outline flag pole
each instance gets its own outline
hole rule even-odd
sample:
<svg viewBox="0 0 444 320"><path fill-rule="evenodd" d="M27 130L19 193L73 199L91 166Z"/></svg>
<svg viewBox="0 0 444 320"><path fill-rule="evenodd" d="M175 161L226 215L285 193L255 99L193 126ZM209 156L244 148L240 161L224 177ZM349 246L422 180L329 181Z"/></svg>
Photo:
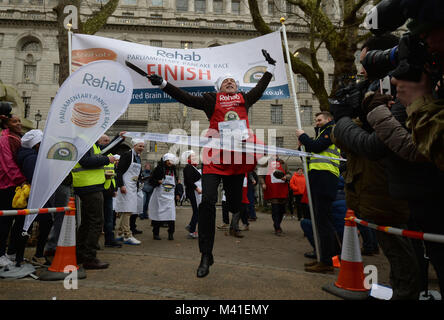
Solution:
<svg viewBox="0 0 444 320"><path fill-rule="evenodd" d="M302 129L301 121L300 116L300 110L297 98L293 73L291 66L291 62L288 44L285 25L285 19L283 16L280 20L282 27L281 27L283 35L286 52L287 62L288 67L290 76L294 106L295 106L296 122L298 129ZM304 174L306 183L307 192L309 203L309 208L312 224L316 253L318 263L320 260L320 256L321 250L319 244L318 231L317 233L316 223L314 218L314 214L311 194L309 181L308 176L306 157L302 157L302 161ZM303 144L301 147L302 151L305 152L305 148Z"/></svg>
<svg viewBox="0 0 444 320"><path fill-rule="evenodd" d="M70 23L67 24L68 32L68 48L69 66L68 64L69 70L69 75L71 75L72 71L72 32L71 30L72 24Z"/></svg>

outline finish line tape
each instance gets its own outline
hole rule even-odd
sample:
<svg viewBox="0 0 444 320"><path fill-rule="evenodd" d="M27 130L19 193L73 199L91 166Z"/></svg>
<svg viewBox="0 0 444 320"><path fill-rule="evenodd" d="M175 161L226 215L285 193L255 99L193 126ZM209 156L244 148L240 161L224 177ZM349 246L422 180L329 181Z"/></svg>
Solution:
<svg viewBox="0 0 444 320"><path fill-rule="evenodd" d="M202 147L232 151L250 153L269 155L275 154L296 157L312 157L324 159L329 159L341 161L346 161L346 159L329 157L320 155L313 153L304 152L296 150L260 144L245 142L233 139L229 140L224 139L203 137L156 133L144 132L126 132L123 136L133 138L142 139L146 141L153 141L174 144L184 145L198 147Z"/></svg>

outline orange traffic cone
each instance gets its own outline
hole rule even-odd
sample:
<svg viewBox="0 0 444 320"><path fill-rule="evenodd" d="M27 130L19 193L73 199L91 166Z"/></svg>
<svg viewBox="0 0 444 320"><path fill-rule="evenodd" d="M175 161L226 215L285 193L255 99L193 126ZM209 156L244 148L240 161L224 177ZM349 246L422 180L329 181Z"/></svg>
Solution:
<svg viewBox="0 0 444 320"><path fill-rule="evenodd" d="M356 300L360 300L367 299L369 295L369 290L364 287L364 276L363 265L356 225L357 224L353 221L346 220L344 230L343 242L341 256L340 269L337 281L332 285L322 287L326 291L345 299ZM346 219L351 216L355 216L353 210L347 210Z"/></svg>
<svg viewBox="0 0 444 320"><path fill-rule="evenodd" d="M76 227L75 212L76 214L74 197L71 197L68 203L68 207L74 208L74 210L70 210L66 211L60 233L55 255L51 265L48 269L42 272L39 277L40 280L62 280L66 278L69 272L75 268L77 271L77 278L82 279L86 277L86 274L83 268L78 267L76 257L76 236L75 238Z"/></svg>

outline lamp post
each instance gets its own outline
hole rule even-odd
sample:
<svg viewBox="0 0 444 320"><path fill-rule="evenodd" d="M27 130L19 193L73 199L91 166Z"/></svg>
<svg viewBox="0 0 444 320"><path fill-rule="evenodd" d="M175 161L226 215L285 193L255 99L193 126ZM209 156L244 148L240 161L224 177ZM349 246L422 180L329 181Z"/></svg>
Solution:
<svg viewBox="0 0 444 320"><path fill-rule="evenodd" d="M42 113L41 115L40 111L39 109L35 115L35 120L37 124L36 125L36 129L38 129L39 123L42 119Z"/></svg>

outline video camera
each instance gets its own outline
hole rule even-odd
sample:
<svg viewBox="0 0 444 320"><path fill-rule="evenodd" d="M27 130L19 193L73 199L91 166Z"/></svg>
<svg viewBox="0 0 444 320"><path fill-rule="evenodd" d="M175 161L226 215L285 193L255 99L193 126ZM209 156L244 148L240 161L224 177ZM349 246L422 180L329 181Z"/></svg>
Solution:
<svg viewBox="0 0 444 320"><path fill-rule="evenodd" d="M329 98L330 107L331 109L340 108L343 106L349 106L353 109L352 118L357 117L361 114L361 104L365 94L370 82L367 80L359 81L358 82L354 76L346 85L344 82L344 78L340 83L339 88L335 94L334 99Z"/></svg>
<svg viewBox="0 0 444 320"><path fill-rule="evenodd" d="M3 115L9 117L12 110L12 106L10 102L0 101L0 115Z"/></svg>
<svg viewBox="0 0 444 320"><path fill-rule="evenodd" d="M426 72L434 85L441 81L441 92L439 96L443 95L442 77L443 71L442 64L437 53L430 53L424 40L417 34L406 32L402 36L398 45L392 49L382 50L374 50L368 52L362 62L363 66L370 78L381 78L387 75L403 80L419 82L423 72ZM418 0L383 0L367 14L366 22L373 34L378 35L395 30L406 22L408 18L417 19L419 23L430 24L438 21L442 21L442 13L444 9L444 5L442 2L433 0L422 1Z"/></svg>

